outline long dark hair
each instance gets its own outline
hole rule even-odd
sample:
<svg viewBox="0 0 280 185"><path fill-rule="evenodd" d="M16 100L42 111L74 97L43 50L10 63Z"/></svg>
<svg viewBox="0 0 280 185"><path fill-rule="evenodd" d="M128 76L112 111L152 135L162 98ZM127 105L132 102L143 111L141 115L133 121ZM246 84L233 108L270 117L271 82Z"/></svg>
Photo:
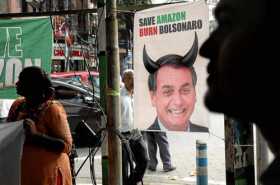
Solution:
<svg viewBox="0 0 280 185"><path fill-rule="evenodd" d="M18 94L23 96L30 100L35 101L39 101L37 102L32 102L35 103L41 103L51 98L53 91L51 80L49 79L48 74L39 67L31 66L33 67L27 67L23 69L19 76L19 82L21 87L17 87L18 89Z"/></svg>

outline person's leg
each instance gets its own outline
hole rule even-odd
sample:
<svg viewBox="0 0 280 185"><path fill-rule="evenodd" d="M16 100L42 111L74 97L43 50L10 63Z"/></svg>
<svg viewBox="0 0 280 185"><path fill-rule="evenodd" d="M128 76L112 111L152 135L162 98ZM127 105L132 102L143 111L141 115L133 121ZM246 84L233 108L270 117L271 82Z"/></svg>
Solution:
<svg viewBox="0 0 280 185"><path fill-rule="evenodd" d="M126 151L125 146L126 145L122 144L122 173L123 185L130 185L126 182L128 182L128 155Z"/></svg>
<svg viewBox="0 0 280 185"><path fill-rule="evenodd" d="M155 140L154 132L151 132L147 131L146 134L148 148L149 160L148 165L148 169L155 171L156 169L156 167L158 163L157 156L156 157L157 153L157 144Z"/></svg>
<svg viewBox="0 0 280 185"><path fill-rule="evenodd" d="M155 140L156 140L159 147L160 157L162 161L163 165L164 172L165 171L171 171L168 169L175 170L171 168L175 168L171 165L171 155L169 149L169 145L167 136L165 132L156 132L155 135Z"/></svg>
<svg viewBox="0 0 280 185"><path fill-rule="evenodd" d="M130 140L130 145L132 152L134 156L135 168L133 172L129 177L129 181L128 179L129 185L135 185L142 180L148 163L148 155L146 145L142 137L136 140Z"/></svg>

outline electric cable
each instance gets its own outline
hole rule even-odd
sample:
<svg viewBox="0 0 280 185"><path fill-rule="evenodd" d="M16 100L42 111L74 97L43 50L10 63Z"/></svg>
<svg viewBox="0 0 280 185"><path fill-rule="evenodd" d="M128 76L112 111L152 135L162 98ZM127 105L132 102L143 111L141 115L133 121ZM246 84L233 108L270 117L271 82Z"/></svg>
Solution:
<svg viewBox="0 0 280 185"><path fill-rule="evenodd" d="M97 134L97 135L101 135L101 137L99 141L95 147L91 148L89 148L89 153L85 160L83 162L78 169L74 176L75 176L75 178L77 177L80 171L88 159L91 159L89 160L90 162L90 170L91 178L92 182L96 185L95 171L94 168L94 157L100 148L102 143L104 142L106 135L107 134L103 134L103 131L107 130L105 129L107 128L101 128L103 129L100 129L98 133Z"/></svg>
<svg viewBox="0 0 280 185"><path fill-rule="evenodd" d="M53 21L53 16L50 15L50 17L49 15L51 23L53 34L54 35L55 35L55 31L56 31L54 27L53 23L52 19ZM64 49L61 45L61 42L60 44L56 38L55 37L55 42L58 46L60 50L64 51ZM70 54L69 60L69 64L66 65L71 65L72 61L71 62L72 58ZM66 61L67 59L67 58L65 54L65 52L63 52L63 56L65 59ZM75 73L75 70L74 72L74 76L77 77ZM66 42L65 45L67 44Z"/></svg>
<svg viewBox="0 0 280 185"><path fill-rule="evenodd" d="M87 160L90 159L90 169L91 179L94 185L96 185L96 180L94 166L94 157L100 147L96 147L94 148L89 148L89 153L88 155L81 165L77 171L74 176L76 177ZM119 130L113 129L109 129L118 136L124 146L126 152L127 152L128 156L128 160L130 168L131 173L132 173L134 169L133 162L133 158L134 158L133 154L129 145L129 141L123 136ZM98 109L101 113L101 117L102 115L106 124L107 122L106 116L105 112L99 102L95 97L94 94L94 85L91 76L88 63L87 64L85 56L83 51L87 49L82 47L84 46L82 45L81 44L81 49L83 53L83 57L87 70L88 71L90 80L93 89L93 103L97 105ZM98 37L98 33L101 21L102 16L104 11L104 6L102 9L101 16L99 17L98 24L95 35L96 35L95 44L95 49L97 50L98 42L97 44ZM86 107L90 109L88 109L88 113L86 117L85 116L85 121L87 120L91 111L96 109L94 109L90 107ZM106 126L105 128L101 128L98 132L102 135L102 132L106 130L106 131L110 131L109 130ZM100 146L104 141L106 134L103 134L103 136L100 140ZM89 44L89 43L83 40L81 36L77 33L77 37L79 37L81 41L87 44ZM52 25L53 32L55 32L53 25L54 24L50 24ZM62 48L58 42L58 45L62 51ZM63 54L66 60L66 56L64 52ZM97 55L96 57L96 61L98 61ZM51 21L52 21L52 17L50 16ZM77 105L75 106L79 106L81 105ZM75 75L75 70L74 73Z"/></svg>
<svg viewBox="0 0 280 185"><path fill-rule="evenodd" d="M96 180L94 166L94 157L100 147L96 148L94 148L89 151L88 157L87 157L79 168L77 172L74 174L74 178L73 182L75 183L75 179L78 174L89 157L90 159L90 170L91 178L92 182L96 185ZM93 104L96 104L98 108L97 110L101 110L102 115L105 119L105 123L107 122L105 113L98 100L96 100L94 93L94 87L93 80L90 73L88 63L87 63L85 58L83 44L81 48L81 49L83 53L83 58L86 65L87 71L88 71L90 80L92 87L93 93L92 91ZM91 107L86 107L87 108L88 112L87 117L86 115L85 120L87 120L91 111L97 109L95 109ZM54 26L52 20L52 16L50 16L51 25L52 27L53 33L55 33ZM64 103L69 104L80 107L82 105L73 104L68 102L64 102ZM61 43L56 42L61 50L63 50L63 49L60 44ZM102 143L102 144L105 138L105 134L102 135L104 135L102 139L99 141ZM81 35L77 34L81 41L85 41L79 36ZM64 53L63 51L63 55L66 60L66 58L65 51ZM101 24L98 24L98 28L99 26ZM71 60L71 55L70 57L70 62ZM103 129L99 130L102 131L103 131ZM97 31L98 33L98 29L97 27ZM74 70L74 74L75 76L75 72ZM82 106L83 108L84 107L86 106ZM104 11L104 6L103 9ZM102 13L103 15L103 10ZM95 41L96 42L97 38ZM97 56L96 59L97 61ZM75 169L74 170L75 172Z"/></svg>
<svg viewBox="0 0 280 185"><path fill-rule="evenodd" d="M209 131L209 135L211 135L223 141L225 141L225 138L223 138L214 134L213 133Z"/></svg>
<svg viewBox="0 0 280 185"><path fill-rule="evenodd" d="M97 101L94 95L94 86L93 81L91 77L91 74L90 73L88 64L85 62L87 70L89 72L89 76L91 80L90 80L93 90L93 103L97 103ZM53 20L52 16L50 16L51 25L52 27L53 33L55 33L55 31L53 23L52 19ZM90 113L90 110L93 110L91 109L89 109L87 116L86 115L85 122L88 118ZM61 43L57 43L60 49L63 50L63 49L60 44ZM63 52L63 55L65 59L67 58L65 54L65 52ZM81 48L81 49L83 53L84 53L84 49L82 45ZM76 73L75 72L74 70L73 72L75 77L77 77ZM86 62L85 57L84 55L83 55L84 62L85 60ZM80 81L83 87L84 84ZM80 37L78 33L77 35ZM70 60L71 62L71 58L70 56ZM98 31L98 28L97 29Z"/></svg>
<svg viewBox="0 0 280 185"><path fill-rule="evenodd" d="M93 78L91 75L89 67L89 65L86 61L86 59L84 55L84 53L85 47L84 49L82 44L81 46L81 51L82 49L83 55L83 59L87 69L89 76L90 82L92 87L93 93L92 92L93 96L92 98L93 100L93 104L96 104L98 106L99 110L101 110L103 117L105 114L105 113L98 100L97 101L94 95L95 93ZM97 50L98 31L99 31L101 20L102 17L104 12L104 5L102 8L101 14L98 20L98 23L95 35L96 35L95 44L96 47L94 48ZM86 117L85 116L85 121L87 120L91 112L89 111L91 110L89 110ZM96 59L97 63L99 63L98 60L97 56L95 54L95 61ZM81 38L83 38L78 34L77 32L77 36ZM97 53L97 52L98 51L94 52ZM87 41L86 43L88 43Z"/></svg>

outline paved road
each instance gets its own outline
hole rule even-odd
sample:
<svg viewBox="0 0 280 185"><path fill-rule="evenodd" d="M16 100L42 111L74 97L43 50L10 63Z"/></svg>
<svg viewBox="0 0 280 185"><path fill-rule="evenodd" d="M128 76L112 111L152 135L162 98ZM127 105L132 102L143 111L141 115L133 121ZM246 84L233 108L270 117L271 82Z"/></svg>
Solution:
<svg viewBox="0 0 280 185"><path fill-rule="evenodd" d="M168 133L168 137L170 144L170 149L172 156L172 163L178 168L174 171L166 173L162 171L162 164L160 163L157 168L157 172L152 172L147 170L144 177L144 185L164 185L162 184L179 185L183 184L186 185L194 185L196 182L195 169L196 171L196 140L199 139L207 142L208 152L208 179L209 185L225 185L225 165L224 142L223 138L224 128L222 124L211 124L210 134L176 133ZM89 165L87 162L79 174L77 178L77 185L87 185L91 184ZM95 157L95 171L97 182L101 184L101 157L99 152ZM78 168L85 158L88 152L87 149L78 149L79 156L76 160L76 168Z"/></svg>

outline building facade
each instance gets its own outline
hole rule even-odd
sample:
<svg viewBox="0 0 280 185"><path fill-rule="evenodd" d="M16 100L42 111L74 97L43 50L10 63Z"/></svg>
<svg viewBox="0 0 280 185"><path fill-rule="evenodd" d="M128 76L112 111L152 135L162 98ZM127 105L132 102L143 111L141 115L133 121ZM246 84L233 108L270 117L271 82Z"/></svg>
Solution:
<svg viewBox="0 0 280 185"><path fill-rule="evenodd" d="M97 22L97 13L83 13L82 11L78 14L68 14L57 16L52 16L52 23L54 31L53 43L52 72L63 71L68 71L87 70L88 68L93 69L97 67L96 52L95 33L94 33ZM92 0L2 0L0 3L0 13L13 13L36 12L45 12L67 10L82 10L96 7Z"/></svg>

